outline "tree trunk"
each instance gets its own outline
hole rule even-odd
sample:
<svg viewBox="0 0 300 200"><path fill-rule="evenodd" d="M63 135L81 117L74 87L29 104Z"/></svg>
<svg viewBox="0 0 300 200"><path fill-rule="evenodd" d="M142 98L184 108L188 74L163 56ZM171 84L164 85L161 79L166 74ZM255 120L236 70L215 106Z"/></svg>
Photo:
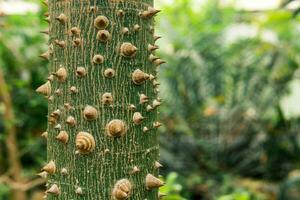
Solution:
<svg viewBox="0 0 300 200"><path fill-rule="evenodd" d="M36 90L45 95L49 99L48 128L48 164L43 167L44 175L48 175L47 198L64 200L71 199L99 200L122 199L142 200L143 199L154 200L158 199L158 189L163 183L157 178L160 165L157 161L159 156L158 136L156 131L160 124L157 120L157 108L160 104L160 100L157 96L158 90L157 86L156 73L157 67L164 62L153 54L158 47L154 44L159 37L154 36L153 25L154 21L153 17L159 11L152 8L153 0L136 0L120 1L116 0L86 1L51 1L49 3L49 16L46 20L50 22L50 31L49 50L41 56L50 60L50 75L46 83Z"/></svg>

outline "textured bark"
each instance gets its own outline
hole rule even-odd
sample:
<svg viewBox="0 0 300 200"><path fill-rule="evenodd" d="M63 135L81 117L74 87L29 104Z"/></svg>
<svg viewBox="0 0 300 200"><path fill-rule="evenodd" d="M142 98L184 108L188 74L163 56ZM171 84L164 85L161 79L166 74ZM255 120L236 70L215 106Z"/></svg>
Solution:
<svg viewBox="0 0 300 200"><path fill-rule="evenodd" d="M153 84L153 77L139 85L135 84L132 79L132 74L137 68L148 74L156 75L156 64L149 60L149 56L155 48L148 50L148 45L155 43L153 32L153 17L142 17L139 13L145 11L153 4L152 0L128 1L110 1L106 0L84 1L71 0L67 1L57 1L51 0L49 4L50 22L50 51L43 57L49 57L50 63L50 73L54 74L54 80L50 76L51 88L51 94L48 94L49 102L49 107L48 146L48 161L53 160L56 166L55 174L48 175L48 191L54 183L58 186L59 195L48 193L48 199L72 200L70 199L103 200L114 199L112 195L116 182L122 179L128 179L132 187L128 199L137 200L147 199L152 200L158 199L158 188L147 190L146 183L146 174L152 174L158 177L158 170L155 164L159 156L157 134L156 128L153 124L157 119L157 113L156 109L147 112L147 105L152 105L153 100L157 98L157 89ZM95 149L85 155L77 151L75 144L78 132L86 132L91 134L95 141ZM105 29L110 33L111 37L106 43L96 39L99 30L94 25L94 21L98 16L104 16L109 20L109 24ZM126 125L127 132L120 137L112 137L107 134L106 126L110 121L116 119L122 120ZM126 42L132 43L138 49L132 57L126 57L120 53L120 46ZM88 121L84 115L84 108L88 105L97 109L96 119ZM66 131L69 137L66 144L56 139L59 131ZM113 99L112 104L103 104L102 97L104 93L111 93ZM140 124L133 123L134 112L140 112L144 118ZM103 55L103 63L97 64L93 61L95 55ZM72 126L65 122L69 116L75 117L76 124ZM110 78L105 76L109 67L115 71L115 76ZM140 104L141 93L150 98L148 102ZM62 71L55 74L61 68L66 68L66 78ZM71 29L75 27L79 28L80 33L73 29L73 35ZM77 67L84 67L76 74ZM149 128L147 132L143 132L144 127ZM130 108L131 104L135 106L136 110ZM59 108L59 114L53 114ZM62 168L67 171L61 173ZM137 172L133 173L134 168Z"/></svg>

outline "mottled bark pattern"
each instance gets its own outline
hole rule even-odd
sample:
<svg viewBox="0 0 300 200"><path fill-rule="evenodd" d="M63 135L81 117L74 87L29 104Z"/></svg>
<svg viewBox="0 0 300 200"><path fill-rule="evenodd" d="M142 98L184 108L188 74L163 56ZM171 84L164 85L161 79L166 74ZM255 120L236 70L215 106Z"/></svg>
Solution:
<svg viewBox="0 0 300 200"><path fill-rule="evenodd" d="M47 200L70 200L74 199L95 200L113 200L112 193L117 180L128 179L132 185L132 190L128 199L137 200L154 200L158 199L157 189L147 190L145 180L148 173L158 176L158 170L155 165L159 155L158 148L157 131L153 124L156 120L157 114L156 108L149 112L145 109L158 97L151 79L140 85L134 84L132 80L132 73L137 69L149 74L156 76L156 65L148 59L151 53L148 49L148 45L155 43L153 35L153 17L143 18L138 13L145 11L153 4L152 0L135 1L131 0L126 1L92 0L85 1L71 0L50 0L49 4L50 22L50 36L49 45L52 50L50 59L50 74L56 72L62 67L66 68L67 76L65 80L57 75L51 82L51 91L48 114L50 119L53 112L59 109L60 113L56 116L54 122L50 120L48 128L48 161L54 160L56 167L56 172L48 177L48 189L55 183L59 189L59 195L48 193ZM95 138L95 148L89 153L83 154L77 151L75 144L76 135L80 132L87 132ZM97 40L97 34L99 30L94 25L95 17L104 15L109 21L109 25L105 28L112 37L106 41ZM115 119L122 120L126 125L126 133L120 137L111 137L106 132L106 124ZM120 54L120 47L125 41L134 45L138 49L133 57L125 57ZM84 117L84 108L88 105L97 109L97 118L90 120ZM56 138L60 131L66 131L69 137L67 145ZM134 112L140 112L144 118L141 124L134 124L133 119ZM104 103L102 98L104 93L111 93L113 99L111 103ZM140 104L140 94L145 94L149 99L148 103ZM104 60L98 64L93 61L94 55L102 55ZM103 72L111 67L114 71L114 76L110 77ZM67 118L71 116L75 118L75 125L66 123ZM135 166L139 168L138 172L132 173ZM136 110L130 109L131 103L135 106ZM144 127L148 127L149 131L143 132ZM120 10L124 11L124 16L120 15ZM139 30L133 28L139 25ZM78 27L77 34L74 27ZM80 73L75 71L81 69ZM123 28L128 28L128 32Z"/></svg>

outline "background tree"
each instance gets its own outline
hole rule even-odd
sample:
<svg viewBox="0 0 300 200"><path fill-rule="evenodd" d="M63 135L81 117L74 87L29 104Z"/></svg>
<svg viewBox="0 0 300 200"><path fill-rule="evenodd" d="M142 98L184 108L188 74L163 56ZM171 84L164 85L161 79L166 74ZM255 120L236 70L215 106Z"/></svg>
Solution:
<svg viewBox="0 0 300 200"><path fill-rule="evenodd" d="M162 85L161 90L165 97L165 103L162 109L167 134L162 134L162 162L172 171L180 172L186 186L182 191L193 190L191 199L215 199L222 194L229 194L235 190L240 193L235 182L250 188L256 185L269 191L253 198L273 199L276 195L273 191L280 191L278 185L269 183L274 181L289 179L288 174L297 168L298 164L299 144L298 140L299 120L299 113L295 118L288 115L282 102L292 89L291 84L298 80L299 64L299 42L295 42L299 34L297 27L300 19L293 17L293 12L288 10L278 10L258 12L251 12L221 5L220 1L209 1L198 10L193 7L191 1L179 0L174 5L163 8L168 16L160 19L160 26L168 40L161 46L167 46L164 56L169 63L161 72ZM295 192L284 198L291 199L296 198L299 193ZM293 184L286 184L295 189L298 182L291 179ZM194 173L186 172L186 168L193 169ZM249 192L247 198L252 198ZM253 182L244 180L253 179ZM297 177L297 172L292 175ZM177 109L167 109L172 107ZM244 178L234 178L235 176Z"/></svg>
<svg viewBox="0 0 300 200"><path fill-rule="evenodd" d="M38 188L35 188L46 181L36 177L36 168L41 165L46 155L45 151L43 151L45 143L37 138L45 127L43 120L46 110L46 105L42 98L37 96L33 90L39 83L47 70L43 66L44 62L37 58L36 56L44 47L40 44L44 41L42 35L38 33L40 26L37 27L33 24L42 24L41 15L37 14L28 14L25 22L20 16L15 16L1 15L0 20L1 27L0 34L0 72L1 76L0 97L0 192L0 199L17 199L22 200L32 195L38 196L36 192Z"/></svg>

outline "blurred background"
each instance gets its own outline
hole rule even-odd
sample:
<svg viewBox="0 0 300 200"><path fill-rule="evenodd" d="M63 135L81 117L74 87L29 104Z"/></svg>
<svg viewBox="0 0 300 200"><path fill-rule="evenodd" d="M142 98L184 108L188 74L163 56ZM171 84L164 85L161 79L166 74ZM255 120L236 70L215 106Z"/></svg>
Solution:
<svg viewBox="0 0 300 200"><path fill-rule="evenodd" d="M165 103L161 108L160 118L165 125L160 129L161 161L164 166L161 172L167 184L160 190L168 195L165 200L300 200L300 43L300 1L294 0L156 0L157 7L163 10L156 21L157 33L164 37L158 43L160 47L159 55L168 61L160 70L161 96ZM46 160L46 143L40 136L46 128L47 103L44 98L36 94L34 90L43 83L47 73L47 63L38 57L46 48L47 37L39 32L47 28L43 14L46 10L42 3L36 0L28 1L0 0L0 200L42 200L44 181L36 177L36 173ZM12 199L13 194L18 194L18 199Z"/></svg>

